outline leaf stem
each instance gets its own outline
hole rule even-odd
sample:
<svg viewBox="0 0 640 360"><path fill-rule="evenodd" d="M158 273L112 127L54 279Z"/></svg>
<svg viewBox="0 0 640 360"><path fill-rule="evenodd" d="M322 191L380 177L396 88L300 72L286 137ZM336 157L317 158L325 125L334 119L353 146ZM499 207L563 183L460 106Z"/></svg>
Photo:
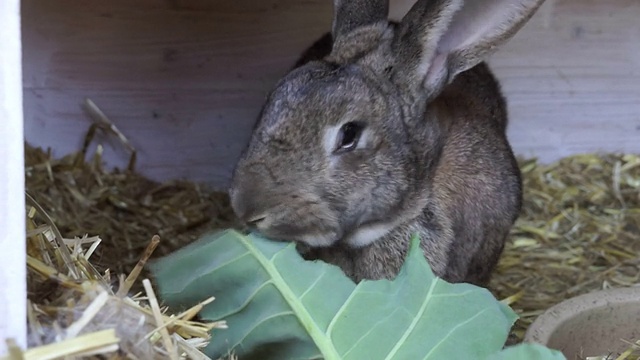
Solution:
<svg viewBox="0 0 640 360"><path fill-rule="evenodd" d="M273 280L274 285L282 295L285 300L289 305L322 354L325 360L342 360L330 339L317 325L313 318L295 294L282 277L278 270L269 259L252 244L249 236L243 236L239 234L237 235L241 242L247 249L258 261ZM289 244L285 249L293 246L293 244Z"/></svg>

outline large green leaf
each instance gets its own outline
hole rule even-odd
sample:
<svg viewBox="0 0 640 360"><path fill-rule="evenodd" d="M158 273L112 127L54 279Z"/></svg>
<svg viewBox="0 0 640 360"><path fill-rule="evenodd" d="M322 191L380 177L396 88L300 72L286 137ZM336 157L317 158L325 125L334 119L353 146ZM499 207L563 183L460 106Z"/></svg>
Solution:
<svg viewBox="0 0 640 360"><path fill-rule="evenodd" d="M247 236L231 230L209 235L181 250L150 265L162 300L175 310L191 306L213 295L217 299L200 312L205 320L226 320L230 329L215 332L206 352L210 357L217 358L233 351L242 359L358 359L482 359L494 354L502 348L510 328L517 317L509 307L499 302L485 289L467 284L450 284L434 276L419 248L415 238L403 268L395 280L364 281L356 285L336 267L322 262L305 261L298 255L293 244L268 240L255 235Z"/></svg>

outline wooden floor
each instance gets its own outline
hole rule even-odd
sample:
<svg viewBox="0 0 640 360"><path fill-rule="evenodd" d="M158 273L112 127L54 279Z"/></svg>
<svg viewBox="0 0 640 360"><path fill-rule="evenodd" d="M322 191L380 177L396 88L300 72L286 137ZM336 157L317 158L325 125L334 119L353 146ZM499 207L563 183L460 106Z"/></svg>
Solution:
<svg viewBox="0 0 640 360"><path fill-rule="evenodd" d="M22 0L25 121L26 139L33 144L53 147L58 155L78 150L90 121L80 106L85 97L91 98L131 140L139 152L139 170L156 179L184 177L222 187L227 186L231 170L247 140L265 94L308 44L330 28L332 4L327 0L247 0L225 1L189 0L82 0ZM548 0L539 12L513 40L491 59L490 63L501 81L508 99L511 117L509 136L517 153L550 161L574 153L601 151L640 152L640 2L636 0ZM108 147L105 155L111 164L124 165L125 153ZM393 3L392 12L397 19L411 4L412 0L398 0Z"/></svg>

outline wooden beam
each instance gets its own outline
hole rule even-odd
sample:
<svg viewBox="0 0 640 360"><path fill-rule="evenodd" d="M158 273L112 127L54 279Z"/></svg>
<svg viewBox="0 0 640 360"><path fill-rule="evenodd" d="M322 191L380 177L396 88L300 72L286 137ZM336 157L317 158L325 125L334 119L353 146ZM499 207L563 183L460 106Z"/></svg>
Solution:
<svg viewBox="0 0 640 360"><path fill-rule="evenodd" d="M26 347L26 272L24 166L24 151L23 120L20 9L20 0L1 0L0 5L0 22L2 29L0 36L0 131L2 137L0 144L0 319L0 355L6 353L6 339L11 338L21 347Z"/></svg>

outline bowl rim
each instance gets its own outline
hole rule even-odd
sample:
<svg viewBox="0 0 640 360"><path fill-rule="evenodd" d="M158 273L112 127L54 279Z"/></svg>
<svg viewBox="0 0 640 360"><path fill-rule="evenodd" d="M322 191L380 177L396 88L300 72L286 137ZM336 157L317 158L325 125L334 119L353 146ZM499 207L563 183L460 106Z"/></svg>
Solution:
<svg viewBox="0 0 640 360"><path fill-rule="evenodd" d="M528 328L524 337L523 342L536 343L544 345L548 345L550 339L554 332L561 324L578 315L604 306L634 302L640 303L640 285L593 291L564 300L548 309L538 316Z"/></svg>

